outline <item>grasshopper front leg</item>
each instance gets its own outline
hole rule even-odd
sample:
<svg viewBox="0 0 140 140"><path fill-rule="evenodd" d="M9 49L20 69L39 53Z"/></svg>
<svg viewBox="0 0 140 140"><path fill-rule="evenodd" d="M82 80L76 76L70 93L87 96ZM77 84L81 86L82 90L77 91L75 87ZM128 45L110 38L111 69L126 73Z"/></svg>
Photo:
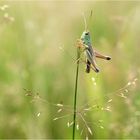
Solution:
<svg viewBox="0 0 140 140"><path fill-rule="evenodd" d="M81 39L77 39L76 47L79 48L80 54L82 54L85 50L85 46L82 41ZM80 60L81 58L80 56L80 58L76 60L76 62Z"/></svg>

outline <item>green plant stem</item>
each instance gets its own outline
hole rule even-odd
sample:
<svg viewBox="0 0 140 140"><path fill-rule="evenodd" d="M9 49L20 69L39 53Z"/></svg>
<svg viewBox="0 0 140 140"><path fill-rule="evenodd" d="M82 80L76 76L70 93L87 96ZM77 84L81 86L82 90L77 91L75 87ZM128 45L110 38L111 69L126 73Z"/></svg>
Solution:
<svg viewBox="0 0 140 140"><path fill-rule="evenodd" d="M72 132L73 135L72 136L73 140L75 139L75 132L76 118L76 112L77 108L76 110L77 98L77 91L78 81L79 67L79 62L80 54L80 50L81 49L77 48L77 64L76 75L75 88L74 101L74 107L73 120L73 134Z"/></svg>

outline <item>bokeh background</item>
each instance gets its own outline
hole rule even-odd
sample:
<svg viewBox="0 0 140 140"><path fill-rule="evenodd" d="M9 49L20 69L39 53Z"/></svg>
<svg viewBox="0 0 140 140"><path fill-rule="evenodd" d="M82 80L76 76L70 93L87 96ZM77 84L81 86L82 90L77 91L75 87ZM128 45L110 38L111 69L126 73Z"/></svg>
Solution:
<svg viewBox="0 0 140 140"><path fill-rule="evenodd" d="M75 81L76 63L76 45L77 40L81 35L84 30L83 12L87 20L92 38L93 44L97 50L111 56L113 60L109 61L97 60L100 70L99 75L92 71L89 75L85 73L85 63L80 63L78 90L78 108L80 112L90 109L82 114L92 131L93 135L90 135L89 131L85 128L85 124L79 116L77 116L77 123L76 138L112 138L140 138L140 88L139 84L140 70L140 61L139 57L140 51L140 1L44 1L25 1L19 0L15 1L11 0L8 1L4 0L0 2L0 138L28 138L37 139L41 138L52 139L67 139L72 137L72 126L68 126L72 121L72 115L70 115L72 111L73 103ZM89 19L91 10L93 11L93 15ZM58 119L61 115L66 117ZM57 107L62 104L64 107ZM87 108L86 104L89 103ZM83 129L82 135L80 134Z"/></svg>

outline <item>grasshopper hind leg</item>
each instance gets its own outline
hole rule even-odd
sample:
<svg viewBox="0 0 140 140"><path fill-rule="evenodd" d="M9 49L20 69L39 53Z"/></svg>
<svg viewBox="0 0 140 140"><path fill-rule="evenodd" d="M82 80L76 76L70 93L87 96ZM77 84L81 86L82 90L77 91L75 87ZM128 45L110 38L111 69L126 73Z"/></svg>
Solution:
<svg viewBox="0 0 140 140"><path fill-rule="evenodd" d="M100 52L95 51L95 55L98 59L99 58L107 60L110 60L111 58L111 57L98 53Z"/></svg>

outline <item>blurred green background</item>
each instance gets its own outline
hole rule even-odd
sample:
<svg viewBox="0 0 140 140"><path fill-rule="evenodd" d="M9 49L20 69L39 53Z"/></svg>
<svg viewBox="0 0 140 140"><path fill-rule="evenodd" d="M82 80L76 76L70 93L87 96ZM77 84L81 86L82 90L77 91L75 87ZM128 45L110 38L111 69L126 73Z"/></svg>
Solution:
<svg viewBox="0 0 140 140"><path fill-rule="evenodd" d="M72 137L72 126L68 127L68 123L72 122L72 115L55 121L52 119L71 113L73 104L76 64L76 49L75 45L77 40L81 35L84 29L84 23L82 14L84 13L89 23L89 29L91 33L93 43L96 49L111 56L112 60L108 62L97 60L101 72L97 75L93 71L89 74L85 74L85 64L80 62L80 67L78 89L78 109L88 102L90 107L95 106L89 113L83 114L86 121L91 123L88 124L92 131L93 135L90 135L86 128L82 129L85 123L77 115L77 128L79 124L79 130L76 130L76 138L85 138L85 137L97 139L102 138L140 138L140 89L139 82L140 72L140 61L139 57L140 51L140 2L136 1L51 1L26 1L22 0L12 1L6 1L4 0L0 2L0 138L30 138L67 139ZM54 104L58 103L64 104L62 111ZM94 10L91 20L89 20L90 10ZM25 96L28 94L32 94L32 96ZM80 134L83 129L83 135Z"/></svg>

